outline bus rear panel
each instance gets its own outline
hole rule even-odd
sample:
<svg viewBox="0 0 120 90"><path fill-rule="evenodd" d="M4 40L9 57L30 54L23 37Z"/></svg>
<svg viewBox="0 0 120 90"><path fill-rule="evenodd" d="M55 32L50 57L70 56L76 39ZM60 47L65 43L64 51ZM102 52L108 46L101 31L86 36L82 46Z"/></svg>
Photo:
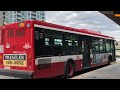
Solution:
<svg viewBox="0 0 120 90"><path fill-rule="evenodd" d="M0 49L0 67L1 69L0 74L13 76L17 77L26 78L31 78L33 74L34 70L34 60L33 49L32 40L33 42L32 37L33 37L32 34L33 30L32 27L32 23L28 22L29 23L19 22L21 23L16 23L8 25L6 25L1 28L1 33L0 31L1 36Z"/></svg>

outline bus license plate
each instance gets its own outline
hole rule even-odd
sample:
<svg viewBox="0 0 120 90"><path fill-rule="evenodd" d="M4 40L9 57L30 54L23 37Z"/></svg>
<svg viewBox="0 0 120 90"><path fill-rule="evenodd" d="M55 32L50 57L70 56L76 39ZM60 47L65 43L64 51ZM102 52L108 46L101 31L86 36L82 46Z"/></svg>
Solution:
<svg viewBox="0 0 120 90"><path fill-rule="evenodd" d="M23 67L27 66L27 62L25 61L27 61L26 56L25 54L19 54L21 55L17 54L6 54L5 53L4 57L3 61L4 59L3 64L5 66L23 66Z"/></svg>

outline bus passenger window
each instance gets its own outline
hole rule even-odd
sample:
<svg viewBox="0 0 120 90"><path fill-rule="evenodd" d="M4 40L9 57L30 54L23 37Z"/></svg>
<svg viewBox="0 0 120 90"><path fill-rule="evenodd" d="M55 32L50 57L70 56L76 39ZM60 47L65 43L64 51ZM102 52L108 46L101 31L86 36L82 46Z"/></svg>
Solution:
<svg viewBox="0 0 120 90"><path fill-rule="evenodd" d="M93 38L92 41L92 53L97 52L99 52L99 39L97 39Z"/></svg>
<svg viewBox="0 0 120 90"><path fill-rule="evenodd" d="M54 39L54 44L60 46L64 45L62 43L62 39Z"/></svg>
<svg viewBox="0 0 120 90"><path fill-rule="evenodd" d="M49 44L49 38L45 38L45 45L48 46Z"/></svg>
<svg viewBox="0 0 120 90"><path fill-rule="evenodd" d="M43 33L40 33L39 37L40 35L40 39L43 39Z"/></svg>
<svg viewBox="0 0 120 90"><path fill-rule="evenodd" d="M107 41L106 44L106 48L107 52L110 52L111 50L111 45L110 41Z"/></svg>
<svg viewBox="0 0 120 90"><path fill-rule="evenodd" d="M35 31L35 39L38 40L39 40L39 31Z"/></svg>
<svg viewBox="0 0 120 90"><path fill-rule="evenodd" d="M100 52L105 52L106 51L106 47L105 40L103 39L101 39L99 40Z"/></svg>

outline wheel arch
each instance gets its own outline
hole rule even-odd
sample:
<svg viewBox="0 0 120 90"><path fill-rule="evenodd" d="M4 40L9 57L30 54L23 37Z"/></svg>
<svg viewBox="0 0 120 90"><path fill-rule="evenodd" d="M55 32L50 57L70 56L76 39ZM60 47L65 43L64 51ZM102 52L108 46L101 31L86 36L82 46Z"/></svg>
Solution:
<svg viewBox="0 0 120 90"><path fill-rule="evenodd" d="M72 62L74 66L75 69L75 62L73 58L68 58L65 63L64 67L64 71L66 71L66 66L68 62Z"/></svg>

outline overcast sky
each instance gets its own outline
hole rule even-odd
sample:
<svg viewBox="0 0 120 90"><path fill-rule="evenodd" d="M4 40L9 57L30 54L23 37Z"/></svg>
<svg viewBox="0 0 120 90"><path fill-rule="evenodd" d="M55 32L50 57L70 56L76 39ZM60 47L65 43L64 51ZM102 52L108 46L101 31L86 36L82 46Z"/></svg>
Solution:
<svg viewBox="0 0 120 90"><path fill-rule="evenodd" d="M46 11L46 20L47 22L51 22L56 24L68 26L81 29L84 28L84 29L88 29L97 31L101 31L102 34L108 35L113 37L117 40L120 41L120 26L115 23L111 20L109 19L105 16L97 11Z"/></svg>

